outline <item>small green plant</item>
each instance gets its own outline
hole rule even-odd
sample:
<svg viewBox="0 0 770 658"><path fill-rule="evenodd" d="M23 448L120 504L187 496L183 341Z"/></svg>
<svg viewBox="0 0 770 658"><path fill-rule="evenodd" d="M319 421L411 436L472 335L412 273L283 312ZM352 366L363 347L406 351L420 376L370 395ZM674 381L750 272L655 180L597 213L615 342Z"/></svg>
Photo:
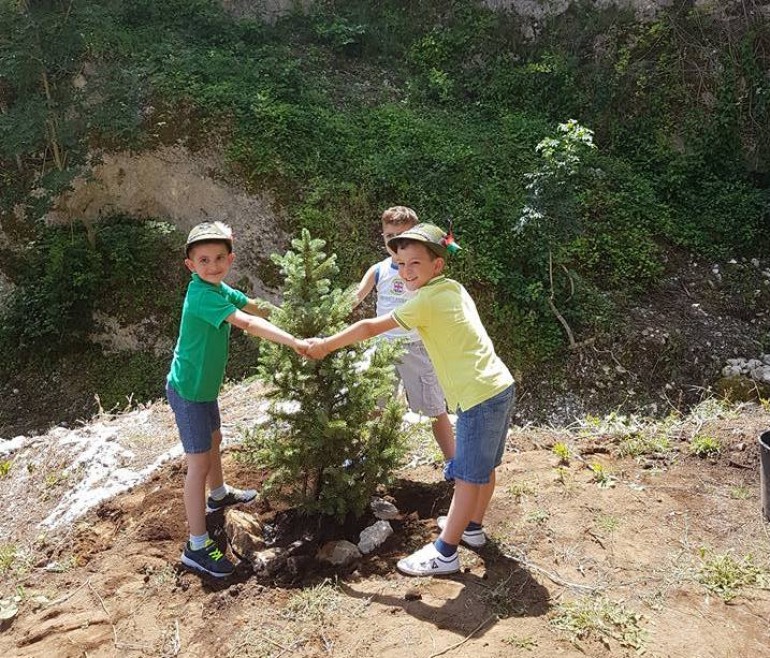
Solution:
<svg viewBox="0 0 770 658"><path fill-rule="evenodd" d="M592 471L593 477L593 481L601 488L610 488L615 486L617 479L604 465L598 462L594 462L589 465L589 469Z"/></svg>
<svg viewBox="0 0 770 658"><path fill-rule="evenodd" d="M766 587L768 583L768 573L756 565L752 556L748 555L742 558L735 558L730 553L722 554L713 554L705 549L700 549L701 564L699 566L696 579L700 583L726 601L733 599L743 587L752 586Z"/></svg>
<svg viewBox="0 0 770 658"><path fill-rule="evenodd" d="M564 442L556 442L552 448L552 453L559 458L559 463L565 465L569 464L571 455L571 451L568 445Z"/></svg>
<svg viewBox="0 0 770 658"><path fill-rule="evenodd" d="M752 497L752 491L748 487L742 486L736 486L731 488L729 493L730 497L736 500L746 500Z"/></svg>
<svg viewBox="0 0 770 658"><path fill-rule="evenodd" d="M7 476L11 469L12 464L12 460L4 460L0 462L0 478L3 478Z"/></svg>
<svg viewBox="0 0 770 658"><path fill-rule="evenodd" d="M722 448L721 442L717 438L705 435L697 435L690 441L690 452L694 455L702 458L713 457L717 455L721 452Z"/></svg>
<svg viewBox="0 0 770 658"><path fill-rule="evenodd" d="M530 495L534 494L537 490L535 485L529 482L513 482L507 489L509 494L518 500L525 498Z"/></svg>
<svg viewBox="0 0 770 658"><path fill-rule="evenodd" d="M563 486L567 486L570 472L568 468L564 466L557 466L554 470L556 477L556 481L563 485Z"/></svg>
<svg viewBox="0 0 770 658"><path fill-rule="evenodd" d="M602 515L597 517L595 521L597 527L605 532L610 533L616 531L620 524L618 518L611 515Z"/></svg>
<svg viewBox="0 0 770 658"><path fill-rule="evenodd" d="M535 638L528 636L520 636L512 635L504 639L503 638L503 643L516 648L530 651L534 649L538 644Z"/></svg>
<svg viewBox="0 0 770 658"><path fill-rule="evenodd" d="M600 640L611 638L617 641L623 646L641 650L646 640L646 632L641 625L643 618L641 614L629 610L621 603L602 597L595 598L586 596L558 605L550 622L553 627L566 632L578 640L595 635Z"/></svg>
<svg viewBox="0 0 770 658"><path fill-rule="evenodd" d="M620 456L642 457L649 455L665 455L671 451L671 441L667 436L661 435L631 434L621 439L619 444L618 451Z"/></svg>
<svg viewBox="0 0 770 658"><path fill-rule="evenodd" d="M18 551L15 545L6 544L4 545L0 545L0 574L7 572L12 566L16 559Z"/></svg>
<svg viewBox="0 0 770 658"><path fill-rule="evenodd" d="M549 512L541 509L536 509L526 515L525 519L528 523L541 524L548 520L550 516Z"/></svg>

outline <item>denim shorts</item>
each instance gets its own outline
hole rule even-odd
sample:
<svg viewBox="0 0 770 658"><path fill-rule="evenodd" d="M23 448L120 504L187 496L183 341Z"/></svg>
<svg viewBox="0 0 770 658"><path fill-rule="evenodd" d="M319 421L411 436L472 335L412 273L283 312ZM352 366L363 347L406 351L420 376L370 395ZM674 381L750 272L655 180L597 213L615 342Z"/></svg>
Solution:
<svg viewBox="0 0 770 658"><path fill-rule="evenodd" d="M465 411L458 410L456 426L456 451L453 468L454 478L473 484L489 484L491 472L500 465L505 447L508 427L514 399L514 387L512 383L507 389Z"/></svg>
<svg viewBox="0 0 770 658"><path fill-rule="evenodd" d="M196 402L187 400L181 397L171 385L167 384L166 389L167 397L174 414L183 447L185 453L190 454L204 453L210 451L212 446L212 433L220 428L221 424L219 406L217 400L209 402Z"/></svg>

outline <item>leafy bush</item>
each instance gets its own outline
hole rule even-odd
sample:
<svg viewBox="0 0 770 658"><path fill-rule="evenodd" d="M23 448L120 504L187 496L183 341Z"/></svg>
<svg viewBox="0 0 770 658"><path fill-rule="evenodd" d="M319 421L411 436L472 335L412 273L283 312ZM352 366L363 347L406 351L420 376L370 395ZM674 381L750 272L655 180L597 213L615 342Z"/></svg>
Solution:
<svg viewBox="0 0 770 658"><path fill-rule="evenodd" d="M56 354L84 345L93 326L93 310L99 309L126 317L132 322L158 311L166 313L172 310L172 298L165 293L170 274L158 266L168 258L169 250L182 252L169 224L151 221L140 223L120 216L104 221L95 229L82 224L41 228L39 239L28 246L27 252L18 259L13 277L16 287L2 313L0 343L11 354Z"/></svg>

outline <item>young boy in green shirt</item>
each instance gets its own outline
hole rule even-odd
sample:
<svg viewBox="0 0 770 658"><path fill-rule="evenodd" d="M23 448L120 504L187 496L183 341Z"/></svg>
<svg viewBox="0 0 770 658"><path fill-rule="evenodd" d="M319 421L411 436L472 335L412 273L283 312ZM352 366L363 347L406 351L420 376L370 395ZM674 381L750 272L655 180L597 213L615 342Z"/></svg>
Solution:
<svg viewBox="0 0 770 658"><path fill-rule="evenodd" d="M228 355L231 326L268 340L288 346L303 355L308 344L283 331L263 318L268 314L256 302L223 282L234 261L232 230L222 222L206 222L193 227L187 238L185 264L192 274L183 305L179 335L167 380L166 392L173 411L186 457L187 471L184 487L184 501L190 536L181 556L182 564L217 577L225 577L233 572L233 564L209 537L206 528L205 513L238 503L248 502L256 498L256 491L235 489L224 484L220 451L221 435L218 396L223 380ZM208 500L205 494L207 481L209 486Z"/></svg>
<svg viewBox="0 0 770 658"><path fill-rule="evenodd" d="M514 381L508 369L496 354L473 301L462 285L441 275L451 240L440 228L429 224L420 224L388 240L388 246L394 253L400 276L409 290L420 291L417 295L387 315L360 321L330 337L310 339L307 355L312 358L323 358L329 353L352 343L373 337L397 327L417 330L433 363L450 409L457 410L456 445L454 464L455 489L448 516L436 519L441 532L439 539L398 562L398 569L409 575L423 576L453 573L460 569L457 547L461 541L476 548L487 541L481 524L495 487L495 469L501 463L514 396Z"/></svg>

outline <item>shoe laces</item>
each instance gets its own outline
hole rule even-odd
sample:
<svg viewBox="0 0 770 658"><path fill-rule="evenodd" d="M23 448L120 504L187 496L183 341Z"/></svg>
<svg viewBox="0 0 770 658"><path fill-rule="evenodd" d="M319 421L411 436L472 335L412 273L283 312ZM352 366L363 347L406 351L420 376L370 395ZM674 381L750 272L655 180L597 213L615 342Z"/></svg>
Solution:
<svg viewBox="0 0 770 658"><path fill-rule="evenodd" d="M224 555L216 544L210 538L204 546L207 555L216 561L223 559Z"/></svg>

